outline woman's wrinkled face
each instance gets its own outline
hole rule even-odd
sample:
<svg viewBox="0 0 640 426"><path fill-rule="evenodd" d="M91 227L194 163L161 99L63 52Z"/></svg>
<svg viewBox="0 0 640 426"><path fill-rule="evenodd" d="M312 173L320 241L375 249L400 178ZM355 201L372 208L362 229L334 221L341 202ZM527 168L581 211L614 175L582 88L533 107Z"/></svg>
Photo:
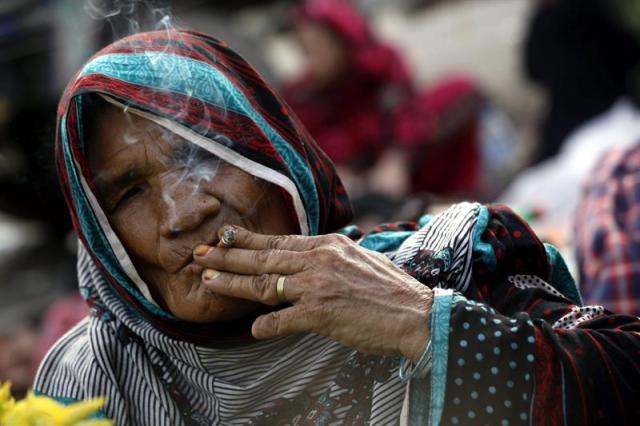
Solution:
<svg viewBox="0 0 640 426"><path fill-rule="evenodd" d="M254 177L190 143L152 122L105 104L91 131L88 147L88 160L101 203L115 232L126 249L139 274L150 288L155 300L181 320L197 322L207 322L231 320L247 315L258 306L253 302L221 296L210 292L201 283L202 268L193 262L192 252L199 244L216 245L217 231L224 224L236 224L257 232L271 234L292 234L298 232L292 223L280 190L273 185Z"/></svg>
<svg viewBox="0 0 640 426"><path fill-rule="evenodd" d="M312 23L304 23L297 30L299 40L303 50L307 64L308 70L318 84L328 84L335 80L345 71L348 66L348 54L343 42L329 29L323 26Z"/></svg>

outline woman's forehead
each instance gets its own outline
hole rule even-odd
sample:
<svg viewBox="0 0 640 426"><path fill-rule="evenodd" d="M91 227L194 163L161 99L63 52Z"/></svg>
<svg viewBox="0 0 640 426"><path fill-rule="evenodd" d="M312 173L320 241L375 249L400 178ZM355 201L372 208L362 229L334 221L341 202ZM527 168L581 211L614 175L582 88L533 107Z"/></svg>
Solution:
<svg viewBox="0 0 640 426"><path fill-rule="evenodd" d="M93 155L110 156L116 155L121 151L132 147L139 143L154 143L159 149L163 149L163 142L168 143L186 142L177 135L150 121L112 105L105 103L97 112L98 116L92 119L93 126L88 129L88 140L87 149L89 158Z"/></svg>
<svg viewBox="0 0 640 426"><path fill-rule="evenodd" d="M144 173L144 169L161 164L169 164L172 158L176 158L176 151L188 143L177 135L152 122L111 105L105 105L95 119L93 128L89 129L86 147L87 160L94 177L109 175L121 175L130 174L130 169L135 169L137 173Z"/></svg>

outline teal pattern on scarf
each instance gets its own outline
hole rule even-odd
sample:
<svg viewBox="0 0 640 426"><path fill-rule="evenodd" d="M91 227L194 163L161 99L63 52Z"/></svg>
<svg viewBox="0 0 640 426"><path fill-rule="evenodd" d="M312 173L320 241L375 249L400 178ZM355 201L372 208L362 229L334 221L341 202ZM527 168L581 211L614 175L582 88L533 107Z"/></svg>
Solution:
<svg viewBox="0 0 640 426"><path fill-rule="evenodd" d="M61 122L60 128L65 165L69 179L69 185L77 212L85 237L93 252L108 271L128 292L150 312L164 318L174 319L174 316L147 300L144 296L123 271L106 237L84 192L73 160L67 132L67 118L65 115Z"/></svg>
<svg viewBox="0 0 640 426"><path fill-rule="evenodd" d="M474 257L479 257L490 271L495 271L497 264L497 260L493 248L489 243L482 241L482 235L487 227L489 219L489 211L486 206L480 206L478 209L478 218L473 233L473 247Z"/></svg>
<svg viewBox="0 0 640 426"><path fill-rule="evenodd" d="M358 243L358 244L367 249L383 253L397 250L402 243L416 231L385 231L378 233L370 234Z"/></svg>
<svg viewBox="0 0 640 426"><path fill-rule="evenodd" d="M544 243L546 253L552 268L551 279L551 285L568 298L579 306L583 305L582 298L575 281L568 268L564 259L558 249L554 246L548 243Z"/></svg>
<svg viewBox="0 0 640 426"><path fill-rule="evenodd" d="M259 114L239 90L218 70L201 62L177 56L152 52L138 55L108 55L97 58L85 66L80 75L99 73L131 83L172 90L178 93L192 96L219 107L245 115L254 121L272 142L288 166L305 205L310 233L317 234L319 211L317 191L311 174L306 164L299 155ZM70 182L70 187L85 237L92 250L111 275L140 303L150 312L163 318L176 319L173 315L147 300L123 271L99 223L83 189L73 157L67 132L66 114L60 125L65 166ZM76 96L77 123L80 149L84 150L84 139L81 110L82 96ZM172 71L166 67L173 66Z"/></svg>
<svg viewBox="0 0 640 426"><path fill-rule="evenodd" d="M434 297L431 321L433 321L433 336L431 336L433 355L432 359L431 382L430 425L439 425L444 408L445 393L446 389L448 356L448 346L450 327L450 317L453 304L462 300L467 300L459 294L454 298L454 294L453 290L447 289L434 289Z"/></svg>
<svg viewBox="0 0 640 426"><path fill-rule="evenodd" d="M181 94L195 98L224 110L232 111L250 118L270 140L287 165L304 203L308 218L309 234L317 235L319 227L319 201L314 179L306 163L300 156L253 107L240 90L218 69L202 62L181 56L156 52L147 52L143 54L109 54L94 59L81 70L80 76L96 73L124 81L131 84L141 85Z"/></svg>

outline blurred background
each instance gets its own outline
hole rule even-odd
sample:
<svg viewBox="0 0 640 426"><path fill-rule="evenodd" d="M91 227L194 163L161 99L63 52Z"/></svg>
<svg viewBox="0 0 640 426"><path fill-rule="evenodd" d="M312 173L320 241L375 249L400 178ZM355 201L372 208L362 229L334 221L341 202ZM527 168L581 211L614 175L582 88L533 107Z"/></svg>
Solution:
<svg viewBox="0 0 640 426"><path fill-rule="evenodd" d="M602 253L612 238L632 255L622 256L626 266L635 260L640 221L633 208L640 191L635 181L640 164L624 164L639 137L640 6L636 0L271 0L1 0L0 13L0 381L11 379L17 392L29 388L36 368L49 346L88 311L75 289L75 239L56 181L53 154L56 103L65 85L84 61L109 42L134 32L171 27L190 28L224 39L260 71L285 97L314 137L336 163L353 201L357 223L367 230L379 222L415 219L455 201L505 202L526 218L543 239L560 248L587 296L607 305L608 289L589 290L604 281L597 271L620 268L620 263L603 261ZM611 307L638 314L640 301L630 292L618 291ZM625 273L631 287L640 268L630 267Z"/></svg>

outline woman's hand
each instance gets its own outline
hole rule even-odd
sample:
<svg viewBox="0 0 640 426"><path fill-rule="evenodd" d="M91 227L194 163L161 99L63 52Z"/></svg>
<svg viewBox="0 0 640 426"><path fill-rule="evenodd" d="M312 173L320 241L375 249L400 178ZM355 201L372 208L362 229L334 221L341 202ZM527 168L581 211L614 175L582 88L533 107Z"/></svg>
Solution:
<svg viewBox="0 0 640 426"><path fill-rule="evenodd" d="M206 268L202 276L202 283L215 293L259 302L269 305L281 305L276 289L278 277L285 276L284 291L285 299L293 305L257 318L252 327L254 337L262 339L302 332L313 332L363 352L387 355L402 355L414 361L418 360L425 347L429 335L428 320L432 304L432 291L399 269L385 255L364 249L344 236L333 234L314 237L298 236L270 236L253 233L242 228L226 226L219 231L220 236L232 229L236 233L232 248L200 246L194 252L195 261Z"/></svg>

